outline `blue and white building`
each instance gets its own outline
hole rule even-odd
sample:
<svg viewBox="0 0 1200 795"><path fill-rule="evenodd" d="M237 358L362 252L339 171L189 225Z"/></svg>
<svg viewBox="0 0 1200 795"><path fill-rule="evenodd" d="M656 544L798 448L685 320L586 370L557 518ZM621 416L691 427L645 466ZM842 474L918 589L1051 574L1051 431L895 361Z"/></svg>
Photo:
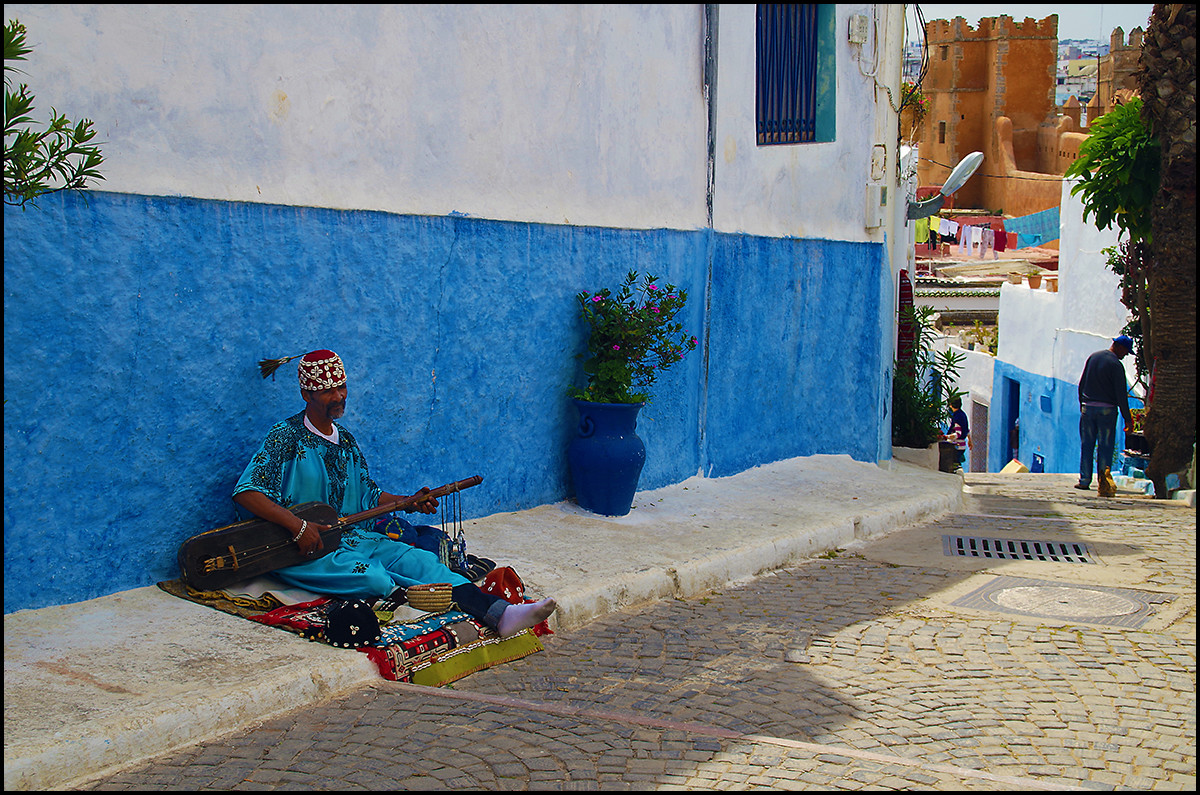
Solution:
<svg viewBox="0 0 1200 795"><path fill-rule="evenodd" d="M1009 430L1017 426L1018 459L1032 471L1079 473L1080 457L1078 382L1088 356L1109 346L1131 317L1121 301L1120 279L1107 265L1105 250L1118 244L1117 229L1101 230L1084 220L1081 199L1069 193L1076 182L1064 179L1060 215L1060 255L1057 292L1030 289L1024 284L1004 284L1000 296L1000 338L992 384L993 406L998 408L989 431L989 471L999 471L1009 460ZM1123 361L1135 408L1142 396L1136 377L1135 357L1127 356ZM1124 448L1123 422L1118 421L1116 451Z"/></svg>
<svg viewBox="0 0 1200 795"><path fill-rule="evenodd" d="M998 472L1014 458L1033 472L1078 473L1080 461L1078 382L1088 355L1110 346L1112 338L1121 333L1131 314L1121 302L1120 278L1108 267L1106 250L1118 244L1117 229L1100 230L1084 219L1082 199L1069 193L1076 182L1064 179L1060 207L1060 255L1056 291L1030 288L1027 282L1001 284L999 300L999 345L995 357L955 346L964 359L957 387L967 393L963 405L972 424L971 470ZM1123 359L1133 407L1139 406L1144 396L1137 382L1134 357ZM1124 448L1123 425L1118 422L1116 451Z"/></svg>
<svg viewBox="0 0 1200 795"><path fill-rule="evenodd" d="M576 314L575 294L617 285L628 270L648 272L689 291L685 322L702 346L666 375L638 425L649 451L640 489L658 488L698 475L717 477L800 455L841 454L871 462L891 459L889 407L897 272L906 254L896 152L904 6L889 4L821 4L793 21L804 39L777 36L786 21L758 18L756 5L102 5L14 3L3 12L26 26L33 52L22 66L43 120L51 109L96 123L105 179L87 193L47 196L34 208L4 207L4 612L84 600L177 577L176 552L185 538L235 520L229 493L270 425L302 409L293 364L264 381L256 362L328 347L343 356L350 377L347 417L384 489L404 491L483 474L464 506L473 517L567 500L572 494L565 459L577 417L565 391L577 378L585 331ZM804 142L763 143L758 135L778 122L796 122ZM780 94L809 96L798 108L772 104ZM800 72L777 71L798 57Z"/></svg>

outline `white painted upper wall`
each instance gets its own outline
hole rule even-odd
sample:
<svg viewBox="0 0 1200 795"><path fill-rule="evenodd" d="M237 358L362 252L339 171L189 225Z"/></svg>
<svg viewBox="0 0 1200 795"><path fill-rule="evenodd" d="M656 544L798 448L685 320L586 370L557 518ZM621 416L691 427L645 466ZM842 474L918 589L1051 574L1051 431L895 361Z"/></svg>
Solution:
<svg viewBox="0 0 1200 795"><path fill-rule="evenodd" d="M704 6L700 4L614 5L83 5L5 4L5 20L20 19L34 49L23 67L43 118L51 105L74 119L93 118L105 158L98 190L428 215L457 213L491 219L630 228L701 228L707 225L708 117L704 95ZM755 55L754 4L719 5L715 229L756 234L882 241L887 232L863 227L872 144L887 145L887 184L895 184L895 116L872 81L898 86L903 17L900 5L837 5L837 142L760 148L754 145ZM849 45L845 33L851 12L874 20L869 44Z"/></svg>
<svg viewBox="0 0 1200 795"><path fill-rule="evenodd" d="M102 190L431 215L455 213L497 219L635 227L701 227L706 225L707 139L703 87L702 7L698 5L5 5L5 18L23 22L34 50L24 70L40 105L94 120L106 156Z"/></svg>
<svg viewBox="0 0 1200 795"><path fill-rule="evenodd" d="M1129 320L1129 312L1120 301L1121 291L1119 278L1108 266L1104 249L1118 244L1118 233L1115 227L1102 231L1083 219L1083 203L1069 192L1075 181L1064 180L1060 203L1060 234L1059 289L1057 293L1030 289L1025 285L1003 284L1000 302L1000 355L1004 360L1032 374L1053 377L1068 383L1077 383L1087 357L1096 351L1108 347ZM1133 356L1123 359L1129 383L1134 383L1136 371Z"/></svg>
<svg viewBox="0 0 1200 795"><path fill-rule="evenodd" d="M864 227L867 183L872 181L871 166L873 145L883 144L886 154L882 184L888 185L894 208L898 185L897 116L889 111L887 93L874 84L888 85L898 108L902 54L903 6L896 4L836 4L836 140L829 143L756 146L756 4L722 4L720 10L716 129L716 177L714 225L718 230L790 237L881 241L894 220L871 232ZM872 32L865 45L850 44L847 34L849 18L856 13L869 18Z"/></svg>

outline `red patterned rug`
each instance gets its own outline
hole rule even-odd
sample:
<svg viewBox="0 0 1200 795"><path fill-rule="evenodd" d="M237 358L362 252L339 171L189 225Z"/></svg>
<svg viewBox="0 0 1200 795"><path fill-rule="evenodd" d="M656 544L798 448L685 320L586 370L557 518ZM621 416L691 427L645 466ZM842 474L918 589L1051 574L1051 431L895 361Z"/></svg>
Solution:
<svg viewBox="0 0 1200 795"><path fill-rule="evenodd" d="M405 605L393 611L375 611L381 631L379 640L356 648L374 661L383 679L432 686L444 686L477 671L525 657L544 649L539 636L552 633L545 622L512 637L504 638L463 612L453 609L438 613L421 614ZM254 595L231 591L198 591L178 579L158 583L158 587L171 594L228 613L294 633L313 641L327 642L328 614L341 600L330 597L320 597L309 601L288 604L271 590L260 591ZM511 569L497 569L480 587L513 603L530 602L523 595L523 587L513 587L519 580Z"/></svg>

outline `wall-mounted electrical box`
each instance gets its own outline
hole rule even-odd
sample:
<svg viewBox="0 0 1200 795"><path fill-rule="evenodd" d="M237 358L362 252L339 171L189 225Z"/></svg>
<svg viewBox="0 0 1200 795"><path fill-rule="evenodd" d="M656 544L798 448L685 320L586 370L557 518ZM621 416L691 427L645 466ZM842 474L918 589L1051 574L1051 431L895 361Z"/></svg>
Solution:
<svg viewBox="0 0 1200 795"><path fill-rule="evenodd" d="M862 44L866 42L868 36L869 26L868 18L864 15L860 14L850 15L848 26L848 39L851 44Z"/></svg>
<svg viewBox="0 0 1200 795"><path fill-rule="evenodd" d="M865 228L872 229L880 227L883 223L884 211L887 205L887 187L879 184L866 184Z"/></svg>

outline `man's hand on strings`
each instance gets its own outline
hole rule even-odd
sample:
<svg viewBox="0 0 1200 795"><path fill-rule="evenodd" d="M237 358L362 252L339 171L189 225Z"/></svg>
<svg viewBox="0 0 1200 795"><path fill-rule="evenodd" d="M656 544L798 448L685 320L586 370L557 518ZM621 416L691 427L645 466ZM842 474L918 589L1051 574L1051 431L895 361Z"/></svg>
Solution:
<svg viewBox="0 0 1200 795"><path fill-rule="evenodd" d="M287 508L277 503L262 493L254 490L246 490L234 496L234 501L253 514L277 525L294 536L293 540L304 555L314 555L324 549L321 533L330 529L331 525L321 524L304 520L294 514Z"/></svg>
<svg viewBox="0 0 1200 795"><path fill-rule="evenodd" d="M311 522L306 522L303 533L296 542L301 552L307 556L311 556L323 550L324 545L321 534L330 529L330 525Z"/></svg>

